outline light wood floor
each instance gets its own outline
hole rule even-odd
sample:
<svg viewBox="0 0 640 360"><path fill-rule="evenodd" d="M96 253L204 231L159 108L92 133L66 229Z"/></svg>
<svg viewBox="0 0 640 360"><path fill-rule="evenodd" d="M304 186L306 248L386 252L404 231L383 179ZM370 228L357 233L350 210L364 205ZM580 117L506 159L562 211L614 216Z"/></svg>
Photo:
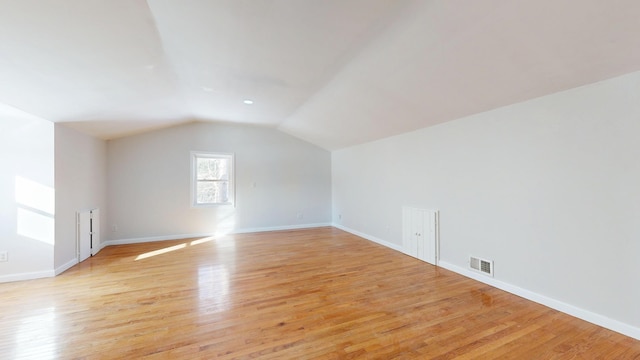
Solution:
<svg viewBox="0 0 640 360"><path fill-rule="evenodd" d="M0 284L0 359L199 359L317 359L597 359L640 359L640 342L428 264L333 228L237 235L212 240L187 240L108 247L95 256L55 278Z"/></svg>

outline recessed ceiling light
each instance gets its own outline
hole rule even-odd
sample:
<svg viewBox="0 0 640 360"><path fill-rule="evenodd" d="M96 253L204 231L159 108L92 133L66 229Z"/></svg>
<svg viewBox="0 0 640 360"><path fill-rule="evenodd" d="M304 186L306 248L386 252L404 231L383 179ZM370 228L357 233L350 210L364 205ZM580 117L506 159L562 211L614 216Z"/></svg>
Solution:
<svg viewBox="0 0 640 360"><path fill-rule="evenodd" d="M250 105L254 103L253 101L254 100L246 99L242 102L245 104Z"/></svg>
<svg viewBox="0 0 640 360"><path fill-rule="evenodd" d="M207 92L211 92L214 90L210 87L207 87L203 86L202 89L203 91Z"/></svg>

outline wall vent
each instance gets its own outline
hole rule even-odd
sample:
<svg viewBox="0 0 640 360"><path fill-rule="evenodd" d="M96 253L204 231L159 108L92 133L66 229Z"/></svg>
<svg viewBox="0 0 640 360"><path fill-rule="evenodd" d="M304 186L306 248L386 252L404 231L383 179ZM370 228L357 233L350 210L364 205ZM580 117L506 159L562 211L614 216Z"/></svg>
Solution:
<svg viewBox="0 0 640 360"><path fill-rule="evenodd" d="M471 269L478 272L488 275L493 277L493 261L491 261L471 256L470 259L469 264Z"/></svg>

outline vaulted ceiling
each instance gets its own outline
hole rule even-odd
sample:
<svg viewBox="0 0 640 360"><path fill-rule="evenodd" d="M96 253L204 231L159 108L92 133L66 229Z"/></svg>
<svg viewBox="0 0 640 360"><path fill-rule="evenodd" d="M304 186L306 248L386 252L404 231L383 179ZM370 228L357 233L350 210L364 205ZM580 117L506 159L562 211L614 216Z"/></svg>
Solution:
<svg viewBox="0 0 640 360"><path fill-rule="evenodd" d="M640 70L640 1L633 0L157 0L0 0L0 102L54 122L60 122L105 140L192 120L232 122L273 127L331 150L394 135L555 92Z"/></svg>

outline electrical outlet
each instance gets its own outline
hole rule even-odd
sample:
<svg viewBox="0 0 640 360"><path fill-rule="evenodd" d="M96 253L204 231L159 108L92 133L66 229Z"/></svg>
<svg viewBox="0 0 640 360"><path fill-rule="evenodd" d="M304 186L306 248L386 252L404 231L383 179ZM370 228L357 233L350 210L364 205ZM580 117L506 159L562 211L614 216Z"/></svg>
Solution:
<svg viewBox="0 0 640 360"><path fill-rule="evenodd" d="M0 251L0 262L7 262L8 260L8 252L6 251Z"/></svg>
<svg viewBox="0 0 640 360"><path fill-rule="evenodd" d="M118 227L117 225L113 225L112 228L112 232L115 233L118 231Z"/></svg>
<svg viewBox="0 0 640 360"><path fill-rule="evenodd" d="M303 213L298 213L297 215L297 219L303 219L303 215L304 217Z"/></svg>
<svg viewBox="0 0 640 360"><path fill-rule="evenodd" d="M338 220L342 220L342 216L340 213L338 216Z"/></svg>

